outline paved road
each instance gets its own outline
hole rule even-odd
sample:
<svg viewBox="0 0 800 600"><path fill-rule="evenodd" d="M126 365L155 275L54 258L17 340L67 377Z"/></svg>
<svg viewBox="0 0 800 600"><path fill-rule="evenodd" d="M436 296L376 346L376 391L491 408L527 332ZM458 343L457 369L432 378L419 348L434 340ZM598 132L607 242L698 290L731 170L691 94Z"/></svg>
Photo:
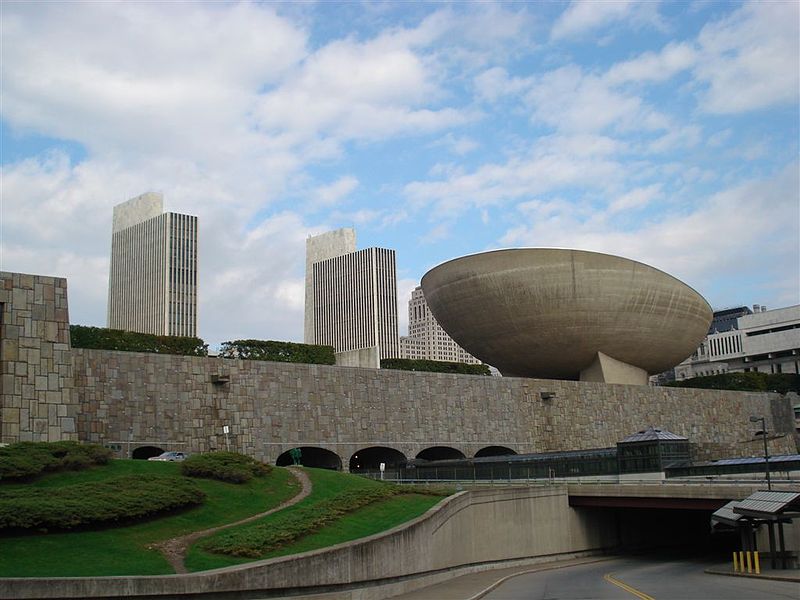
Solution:
<svg viewBox="0 0 800 600"><path fill-rule="evenodd" d="M798 600L800 596L800 585L790 582L761 580L705 574L702 570L710 565L700 561L654 558L625 558L522 575L509 579L482 598L489 600L631 600L637 597L642 600Z"/></svg>

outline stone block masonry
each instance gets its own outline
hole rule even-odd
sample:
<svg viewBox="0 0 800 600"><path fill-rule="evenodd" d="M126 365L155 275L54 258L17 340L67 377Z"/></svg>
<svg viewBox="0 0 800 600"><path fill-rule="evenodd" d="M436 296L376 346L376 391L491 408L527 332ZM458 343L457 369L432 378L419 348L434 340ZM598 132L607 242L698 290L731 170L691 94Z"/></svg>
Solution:
<svg viewBox="0 0 800 600"><path fill-rule="evenodd" d="M696 460L761 454L760 439L750 447L742 442L754 439L749 415L765 414L770 431L786 434L770 443L771 453L795 453L794 422L790 401L777 394L754 393L549 380L473 376L106 351L74 349L76 391L81 408L78 427L81 439L102 443L121 440L123 452L147 444L198 452L227 447L273 463L282 452L297 446L317 446L338 454L345 466L352 455L364 448L376 446L392 447L410 458L430 446L451 446L470 456L486 446L501 445L522 453L611 447L628 435L651 424L685 436L694 444ZM222 432L225 424L231 429L228 439Z"/></svg>
<svg viewBox="0 0 800 600"><path fill-rule="evenodd" d="M66 279L17 273L0 272L0 394L0 442L9 443L20 441L55 441L78 438L76 426L77 400L74 391L70 342Z"/></svg>

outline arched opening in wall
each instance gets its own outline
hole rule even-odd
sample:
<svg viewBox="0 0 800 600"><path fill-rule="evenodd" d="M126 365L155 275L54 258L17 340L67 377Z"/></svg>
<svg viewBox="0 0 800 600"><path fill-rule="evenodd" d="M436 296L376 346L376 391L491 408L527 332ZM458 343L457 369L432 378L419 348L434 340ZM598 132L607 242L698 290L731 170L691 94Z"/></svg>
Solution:
<svg viewBox="0 0 800 600"><path fill-rule="evenodd" d="M303 466L314 468L322 468L334 470L342 470L342 460L337 454L324 448L304 446L299 448L300 452L299 462ZM294 460L292 456L292 449L282 453L278 458L276 462L276 466L290 466L294 464Z"/></svg>
<svg viewBox="0 0 800 600"><path fill-rule="evenodd" d="M501 446L489 446L481 449L475 453L475 457L505 456L508 455L515 455L518 453L513 450L509 448Z"/></svg>
<svg viewBox="0 0 800 600"><path fill-rule="evenodd" d="M405 454L393 448L379 446L361 449L352 455L349 462L349 471L356 472L374 471L379 472L381 463L385 463L385 470L397 470L406 460Z"/></svg>
<svg viewBox="0 0 800 600"><path fill-rule="evenodd" d="M153 446L141 446L133 450L132 454L132 458L135 459L146 460L152 457L158 456L166 451L161 448Z"/></svg>
<svg viewBox="0 0 800 600"><path fill-rule="evenodd" d="M439 460L464 459L465 455L455 448L443 446L433 446L425 449L417 454L416 458L430 461Z"/></svg>

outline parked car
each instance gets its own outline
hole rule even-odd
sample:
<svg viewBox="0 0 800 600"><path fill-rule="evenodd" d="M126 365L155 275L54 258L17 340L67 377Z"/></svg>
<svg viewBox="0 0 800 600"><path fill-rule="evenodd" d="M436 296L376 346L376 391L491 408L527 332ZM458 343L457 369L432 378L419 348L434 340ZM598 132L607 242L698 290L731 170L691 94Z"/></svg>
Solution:
<svg viewBox="0 0 800 600"><path fill-rule="evenodd" d="M182 461L186 459L186 456L183 452L169 451L156 456L148 458L149 461Z"/></svg>

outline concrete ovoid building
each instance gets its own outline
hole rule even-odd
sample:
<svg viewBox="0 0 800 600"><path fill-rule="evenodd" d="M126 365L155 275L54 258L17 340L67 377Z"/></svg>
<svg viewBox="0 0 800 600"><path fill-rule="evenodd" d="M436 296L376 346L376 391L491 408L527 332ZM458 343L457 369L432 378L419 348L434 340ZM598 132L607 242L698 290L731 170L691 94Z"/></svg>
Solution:
<svg viewBox="0 0 800 600"><path fill-rule="evenodd" d="M109 328L159 335L197 336L197 305L198 221L196 216L163 211L163 196L158 193L146 193L114 207L113 215L107 322Z"/></svg>
<svg viewBox="0 0 800 600"><path fill-rule="evenodd" d="M504 376L646 384L649 375L667 370L691 354L707 331L712 318L711 308L702 296L683 282L651 266L621 257L572 249L520 248L486 252L453 259L432 269L422 278L422 288L434 317L458 344L479 359L498 368Z"/></svg>
<svg viewBox="0 0 800 600"><path fill-rule="evenodd" d="M306 246L306 277L304 342L333 346L337 355L337 365L379 368L381 359L399 357L399 343L397 309L396 260L394 250L374 247L356 251L356 237L353 228L344 228L308 238Z"/></svg>

